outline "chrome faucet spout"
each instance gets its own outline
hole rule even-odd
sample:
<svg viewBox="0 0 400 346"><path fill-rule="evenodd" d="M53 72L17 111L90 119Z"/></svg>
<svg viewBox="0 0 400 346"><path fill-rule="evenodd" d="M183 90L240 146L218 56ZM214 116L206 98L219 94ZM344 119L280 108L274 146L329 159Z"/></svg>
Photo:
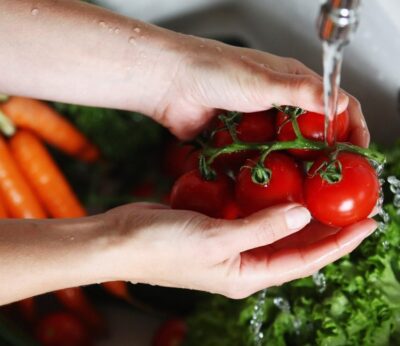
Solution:
<svg viewBox="0 0 400 346"><path fill-rule="evenodd" d="M359 9L361 0L327 0L321 7L321 8L317 23L319 35L322 41L344 45L350 41L357 28L359 20Z"/></svg>

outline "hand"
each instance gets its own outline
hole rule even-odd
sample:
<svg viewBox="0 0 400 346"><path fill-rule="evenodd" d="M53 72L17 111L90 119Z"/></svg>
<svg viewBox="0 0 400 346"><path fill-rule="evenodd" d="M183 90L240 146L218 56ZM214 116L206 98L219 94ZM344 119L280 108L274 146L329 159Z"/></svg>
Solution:
<svg viewBox="0 0 400 346"><path fill-rule="evenodd" d="M109 259L108 279L123 280L159 285L194 289L218 293L233 298L243 298L261 289L310 275L326 265L350 252L362 242L376 227L375 221L368 219L338 231L328 230L318 226L315 234L312 224L301 232L297 232L310 222L310 215L306 209L296 204L281 205L258 212L245 219L230 221L213 219L198 213L188 211L172 210L159 204L130 204L111 210L106 215L107 223L114 232L110 242L112 250Z"/></svg>
<svg viewBox="0 0 400 346"><path fill-rule="evenodd" d="M184 58L175 60L180 64L175 68L176 72L168 90L155 110L155 119L168 128L177 136L186 139L193 137L198 131L202 129L215 114L215 109L235 110L245 112L258 111L271 108L274 104L298 106L308 110L323 113L323 91L322 80L320 76L295 59L279 57L271 54L250 49L234 47L210 40L205 40L193 37L186 37L184 47L179 48L184 50ZM339 97L338 112L343 111L348 106L351 119L351 142L361 146L368 146L369 140L369 133L358 101L353 97L342 92Z"/></svg>

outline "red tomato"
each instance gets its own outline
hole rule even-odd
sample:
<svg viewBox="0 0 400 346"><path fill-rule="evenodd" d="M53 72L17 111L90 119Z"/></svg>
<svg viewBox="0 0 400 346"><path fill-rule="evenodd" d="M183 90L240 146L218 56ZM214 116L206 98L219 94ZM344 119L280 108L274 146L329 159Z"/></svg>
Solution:
<svg viewBox="0 0 400 346"><path fill-rule="evenodd" d="M237 203L233 198L232 200L228 201L223 210L222 217L223 219L228 220L232 220L236 219L240 217L240 209Z"/></svg>
<svg viewBox="0 0 400 346"><path fill-rule="evenodd" d="M147 181L144 181L140 184L134 187L132 191L132 195L136 198L143 198L143 199L155 197L157 188L155 182L150 180L145 180Z"/></svg>
<svg viewBox="0 0 400 346"><path fill-rule="evenodd" d="M243 114L236 128L238 139L244 142L253 143L271 141L275 138L275 110L269 110L267 111L263 111ZM246 152L235 153L220 155L215 161L215 167L223 169L238 169L252 153ZM224 147L232 143L232 139L230 133L226 130L216 132L213 138L213 145L216 147ZM222 122L218 120L216 128L220 128L224 127Z"/></svg>
<svg viewBox="0 0 400 346"><path fill-rule="evenodd" d="M338 182L330 183L323 179L316 171L327 158L323 157L317 160L313 165L310 170L304 186L305 200L307 206L314 218L327 225L341 227L349 225L366 218L372 211L377 202L380 188L378 178L374 169L364 157L352 153L340 152L337 158L342 167L342 179Z"/></svg>
<svg viewBox="0 0 400 346"><path fill-rule="evenodd" d="M324 129L325 115L312 112L307 112L300 115L297 118L300 130L304 137L311 140L324 141ZM277 117L278 139L280 141L290 141L295 139L296 137L292 124L289 120L290 116L283 112L279 112ZM349 130L349 114L347 110L338 115L336 119L336 140L339 142L344 142L348 140ZM299 158L307 160L312 160L319 156L321 152L310 150L300 150L294 149L289 151L290 153ZM286 125L282 125L287 121Z"/></svg>
<svg viewBox="0 0 400 346"><path fill-rule="evenodd" d="M161 325L157 331L152 344L154 346L178 346L182 345L187 331L187 327L184 321L179 319L172 319L165 322Z"/></svg>
<svg viewBox="0 0 400 346"><path fill-rule="evenodd" d="M168 176L174 179L178 178L185 173L199 167L199 151L190 145L185 145L178 142L178 140L174 140L167 144L166 150L164 155L163 170Z"/></svg>
<svg viewBox="0 0 400 346"><path fill-rule="evenodd" d="M281 153L273 152L267 156L264 163L265 167L270 170L271 174L270 181L264 185L253 183L250 168L254 166L254 162L248 160L248 167L243 167L238 176L236 184L236 198L241 210L245 216L251 214L260 210L277 204L289 202L295 202L302 203L303 199L302 196L303 182L302 171L293 158Z"/></svg>
<svg viewBox="0 0 400 346"><path fill-rule="evenodd" d="M43 317L38 323L36 330L36 335L39 342L44 346L85 346L92 345L92 342L87 331L81 321L73 315L67 312L56 312Z"/></svg>
<svg viewBox="0 0 400 346"><path fill-rule="evenodd" d="M211 181L207 181L202 178L197 168L181 176L175 183L172 189L171 196L171 207L174 209L183 209L195 211L205 214L211 217L219 218L223 218L226 211L226 206L233 198L233 183L229 177L222 173L218 174L216 179Z"/></svg>

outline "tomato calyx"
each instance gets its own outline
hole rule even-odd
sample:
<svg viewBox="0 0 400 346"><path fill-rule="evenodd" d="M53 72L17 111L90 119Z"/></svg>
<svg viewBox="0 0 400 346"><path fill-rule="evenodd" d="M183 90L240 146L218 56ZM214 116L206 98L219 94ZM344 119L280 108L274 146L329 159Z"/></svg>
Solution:
<svg viewBox="0 0 400 346"><path fill-rule="evenodd" d="M227 130L229 133L231 137L233 142L239 142L239 140L237 136L237 133L236 128L242 117L242 113L233 111L230 111L225 114L221 114L217 117L223 124L223 126L217 128L213 131L212 132L210 138L214 137L215 133L221 131Z"/></svg>
<svg viewBox="0 0 400 346"><path fill-rule="evenodd" d="M251 169L251 176L252 180L255 184L264 185L268 184L271 178L272 174L271 170L265 167L263 161L264 160L260 161L255 164Z"/></svg>
<svg viewBox="0 0 400 346"><path fill-rule="evenodd" d="M290 122L292 123L293 129L295 133L297 138L302 139L304 138L303 134L301 133L300 128L298 124L297 118L301 115L306 113L306 111L299 107L287 106L276 106L276 105L273 107L289 116L287 120L285 120L277 129L278 134L284 126Z"/></svg>
<svg viewBox="0 0 400 346"><path fill-rule="evenodd" d="M315 171L313 174L310 174L311 178L317 174L319 174L323 180L330 184L334 184L340 182L342 179L342 166L341 162L336 159L333 159L329 161L324 161Z"/></svg>

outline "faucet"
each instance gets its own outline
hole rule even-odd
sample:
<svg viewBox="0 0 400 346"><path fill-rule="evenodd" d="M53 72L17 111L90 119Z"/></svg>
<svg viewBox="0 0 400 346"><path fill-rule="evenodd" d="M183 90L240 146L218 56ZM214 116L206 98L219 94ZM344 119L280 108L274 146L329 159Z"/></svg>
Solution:
<svg viewBox="0 0 400 346"><path fill-rule="evenodd" d="M349 42L357 28L359 20L359 9L361 0L327 0L321 7L321 8L317 23L319 34L321 40L333 44L338 44L339 46L343 46Z"/></svg>

